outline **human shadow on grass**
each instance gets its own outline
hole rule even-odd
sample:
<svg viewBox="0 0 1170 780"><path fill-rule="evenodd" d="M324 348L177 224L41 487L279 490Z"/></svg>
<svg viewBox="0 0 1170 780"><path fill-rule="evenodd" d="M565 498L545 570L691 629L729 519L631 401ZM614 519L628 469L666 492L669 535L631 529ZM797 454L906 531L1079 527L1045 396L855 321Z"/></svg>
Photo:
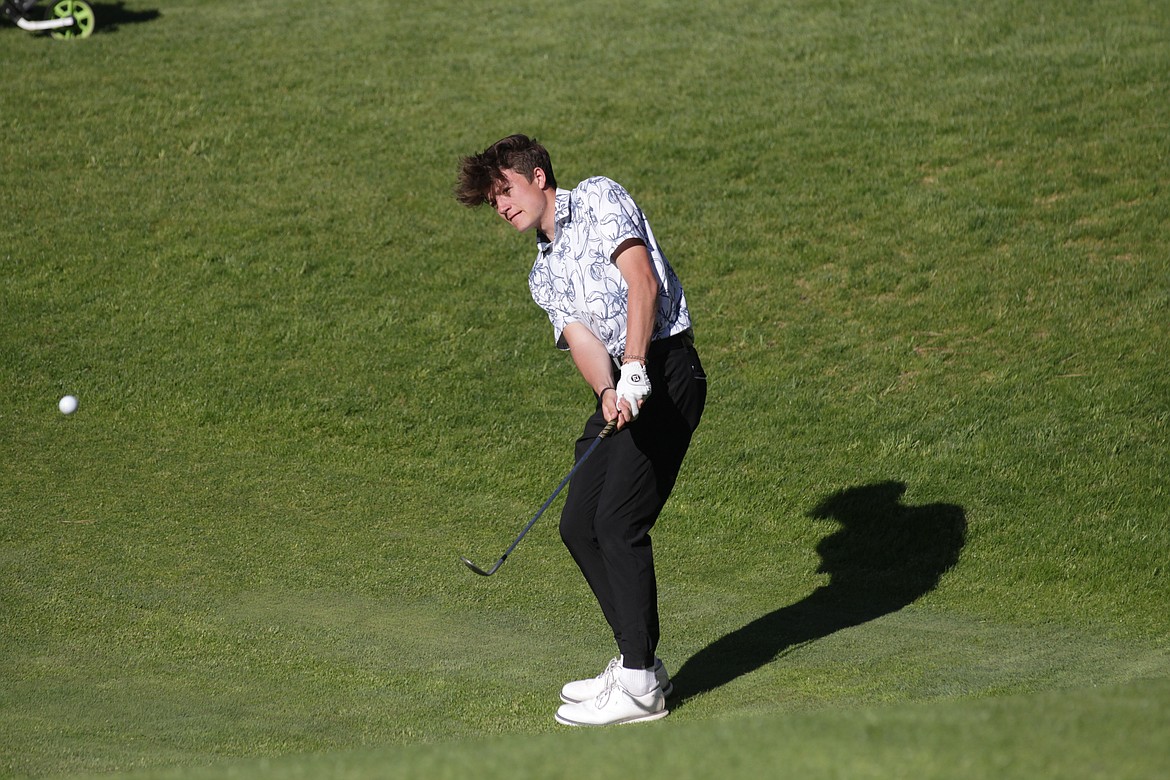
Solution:
<svg viewBox="0 0 1170 780"><path fill-rule="evenodd" d="M766 665L788 650L898 611L934 589L942 575L957 562L966 537L966 519L962 507L949 504L906 506L900 502L907 485L894 481L846 489L831 496L807 514L811 519L836 521L840 526L816 546L822 560L817 572L829 574L829 582L794 604L783 606L719 638L686 661L674 676L674 708L683 704L687 699L717 688Z"/></svg>

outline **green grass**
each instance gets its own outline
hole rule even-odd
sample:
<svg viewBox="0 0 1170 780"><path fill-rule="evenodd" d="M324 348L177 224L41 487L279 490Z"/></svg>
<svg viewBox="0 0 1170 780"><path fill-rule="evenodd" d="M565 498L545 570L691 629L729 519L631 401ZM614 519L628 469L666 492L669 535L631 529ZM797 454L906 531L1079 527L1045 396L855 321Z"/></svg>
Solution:
<svg viewBox="0 0 1170 780"><path fill-rule="evenodd" d="M1170 549L1167 325L1169 321L1170 11L1159 2L833 2L414 4L130 0L97 5L99 33L69 45L0 26L0 214L0 776L558 776L571 763L581 776L757 777L777 771L811 777L1162 777L1170 765L1163 735L1170 717ZM549 144L564 184L599 172L621 180L648 212L686 286L712 388L708 411L669 509L656 531L665 632L660 650L681 688L669 719L644 728L576 732L553 724L556 690L568 675L595 673L611 652L600 618L547 517L491 581L470 576L456 556L493 561L570 466L571 444L592 401L525 290L532 246L486 212L466 212L450 196L459 156L520 130ZM80 411L64 418L54 405L65 392L78 394Z"/></svg>
<svg viewBox="0 0 1170 780"><path fill-rule="evenodd" d="M668 734L647 735L629 730L516 737L469 743L457 748L430 745L235 763L206 771L141 773L134 777L187 778L417 777L460 778L485 774L520 778L650 776L681 778L740 777L923 777L927 778L1152 777L1150 767L1164 767L1169 755L1160 733L1168 726L1165 679L1155 686L1122 686L1060 694L1046 693L963 702L930 703L745 718L720 718L674 726ZM702 751L685 747L702 743Z"/></svg>

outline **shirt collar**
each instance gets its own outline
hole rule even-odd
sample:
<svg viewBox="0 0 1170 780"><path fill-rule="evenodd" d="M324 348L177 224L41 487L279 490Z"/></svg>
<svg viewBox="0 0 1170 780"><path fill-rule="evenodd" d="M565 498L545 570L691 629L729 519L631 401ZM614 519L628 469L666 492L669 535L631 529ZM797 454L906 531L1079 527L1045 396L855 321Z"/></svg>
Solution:
<svg viewBox="0 0 1170 780"><path fill-rule="evenodd" d="M561 226L567 224L572 221L572 212L571 191L559 188L556 192L554 219L554 223L557 229L557 233L559 236ZM537 234L538 249L542 252L548 251L552 242L538 229Z"/></svg>

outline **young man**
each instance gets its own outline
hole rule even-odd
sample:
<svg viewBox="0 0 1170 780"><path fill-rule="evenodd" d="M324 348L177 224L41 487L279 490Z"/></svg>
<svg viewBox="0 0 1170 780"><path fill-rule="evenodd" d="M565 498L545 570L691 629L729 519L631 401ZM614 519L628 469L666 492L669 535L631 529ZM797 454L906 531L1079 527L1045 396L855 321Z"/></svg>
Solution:
<svg viewBox="0 0 1170 780"><path fill-rule="evenodd" d="M487 203L519 232L535 231L538 254L529 278L530 294L549 316L558 348L568 350L577 368L598 399L575 449L578 459L610 420L618 426L573 476L561 517L561 537L594 593L620 650L599 676L565 684L556 720L566 725L600 725L657 719L667 714L665 701L671 687L666 669L656 655L659 633L656 580L650 533L672 489L706 401L706 377L694 347L690 317L682 286L659 246L644 214L620 185L604 177L589 178L571 190L558 189L548 152L534 139L514 134L463 160L455 196L469 208Z"/></svg>

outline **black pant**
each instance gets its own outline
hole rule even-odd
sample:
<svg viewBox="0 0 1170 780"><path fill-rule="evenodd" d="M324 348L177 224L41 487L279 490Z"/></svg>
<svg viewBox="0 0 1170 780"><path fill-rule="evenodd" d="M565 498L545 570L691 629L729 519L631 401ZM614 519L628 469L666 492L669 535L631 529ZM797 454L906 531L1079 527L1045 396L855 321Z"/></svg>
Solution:
<svg viewBox="0 0 1170 780"><path fill-rule="evenodd" d="M626 668L652 668L660 633L653 554L650 533L670 493L706 403L706 377L689 333L652 343L646 360L652 391L635 421L604 441L573 477L560 521L560 535L595 595L614 634ZM575 448L578 460L605 425L599 402Z"/></svg>

